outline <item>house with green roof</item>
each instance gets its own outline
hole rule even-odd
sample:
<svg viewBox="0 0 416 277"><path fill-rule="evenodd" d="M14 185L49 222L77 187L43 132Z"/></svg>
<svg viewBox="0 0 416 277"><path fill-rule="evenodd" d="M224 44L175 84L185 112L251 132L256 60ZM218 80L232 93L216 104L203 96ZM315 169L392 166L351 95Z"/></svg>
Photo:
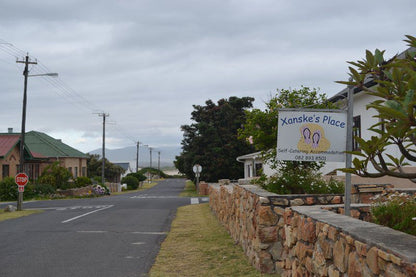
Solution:
<svg viewBox="0 0 416 277"><path fill-rule="evenodd" d="M87 176L87 155L64 143L60 140L52 137L44 133L35 131L30 131L25 134L25 171L31 179L36 180L45 168L52 163L58 161L61 166L67 168L72 174L74 178L81 176ZM11 176L15 176L18 172L19 166L20 148L20 133L13 133L11 129L9 132L0 134L0 153L1 179Z"/></svg>

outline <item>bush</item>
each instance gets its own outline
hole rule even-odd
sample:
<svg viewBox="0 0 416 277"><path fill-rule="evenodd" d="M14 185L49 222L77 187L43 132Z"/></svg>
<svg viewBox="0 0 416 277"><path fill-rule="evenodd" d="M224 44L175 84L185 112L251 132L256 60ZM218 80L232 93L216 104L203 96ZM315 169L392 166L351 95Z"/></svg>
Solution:
<svg viewBox="0 0 416 277"><path fill-rule="evenodd" d="M121 181L121 183L123 183L127 184L127 189L130 190L135 190L137 189L139 185L139 181L136 177L132 176L125 176Z"/></svg>
<svg viewBox="0 0 416 277"><path fill-rule="evenodd" d="M45 168L38 180L39 185L40 184L48 184L54 186L59 189L66 189L71 187L72 186L68 184L70 178L72 178L72 174L65 168L60 166L58 162L54 162L54 163Z"/></svg>
<svg viewBox="0 0 416 277"><path fill-rule="evenodd" d="M169 176L162 171L155 168L146 167L139 170L138 174L139 173L140 173L144 175L148 173L146 172L150 172L153 175L157 175L163 178L168 178Z"/></svg>
<svg viewBox="0 0 416 277"><path fill-rule="evenodd" d="M396 194L386 198L382 198L377 200L372 207L371 211L374 223L389 227L393 229L401 231L412 235L416 235L416 221L411 219L416 215L416 198L410 196L405 194Z"/></svg>
<svg viewBox="0 0 416 277"><path fill-rule="evenodd" d="M131 173L127 174L126 178L128 176L132 176L136 178L139 182L141 182L145 180L146 180L146 176L143 174L139 172L135 172L137 173Z"/></svg>
<svg viewBox="0 0 416 277"><path fill-rule="evenodd" d="M34 186L34 191L35 195L42 196L46 196L54 194L56 191L55 187L49 184L38 184Z"/></svg>
<svg viewBox="0 0 416 277"><path fill-rule="evenodd" d="M110 194L109 190L106 186L102 185L94 185L93 188L93 194L96 195L108 195Z"/></svg>
<svg viewBox="0 0 416 277"><path fill-rule="evenodd" d="M84 187L90 185L92 185L92 182L90 178L82 176L75 178L75 186L78 187Z"/></svg>
<svg viewBox="0 0 416 277"><path fill-rule="evenodd" d="M259 185L265 190L279 194L342 194L344 191L344 183L331 178L329 181L325 181L319 173L315 173L311 170L300 170L296 172L290 171L283 171L279 174L268 178L264 175L254 182Z"/></svg>
<svg viewBox="0 0 416 277"><path fill-rule="evenodd" d="M13 177L7 177L0 181L0 200L3 201L17 201L18 197L18 187Z"/></svg>

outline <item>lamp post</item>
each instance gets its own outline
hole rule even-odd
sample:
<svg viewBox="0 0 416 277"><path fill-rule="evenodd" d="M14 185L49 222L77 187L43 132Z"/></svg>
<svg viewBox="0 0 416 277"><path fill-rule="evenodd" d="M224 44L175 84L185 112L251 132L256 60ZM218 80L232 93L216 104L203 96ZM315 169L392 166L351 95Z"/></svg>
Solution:
<svg viewBox="0 0 416 277"><path fill-rule="evenodd" d="M20 163L19 168L20 174L24 172L24 152L25 132L26 117L27 95L27 85L28 77L46 76L57 77L59 73L51 73L39 74L29 75L28 65L31 64L37 64L37 62L31 62L29 61L29 57L27 54L24 61L15 61L18 63L23 63L25 64L25 68L23 73L24 77L24 90L23 97L22 120L21 130L20 145ZM22 209L23 196L23 192L19 192L19 194L17 206L17 210L21 211Z"/></svg>

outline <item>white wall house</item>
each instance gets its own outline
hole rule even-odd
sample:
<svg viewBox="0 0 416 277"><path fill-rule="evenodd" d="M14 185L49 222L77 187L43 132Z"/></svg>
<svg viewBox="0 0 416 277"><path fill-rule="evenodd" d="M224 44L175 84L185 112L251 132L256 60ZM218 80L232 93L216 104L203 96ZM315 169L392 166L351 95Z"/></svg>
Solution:
<svg viewBox="0 0 416 277"><path fill-rule="evenodd" d="M237 161L238 161L244 164L244 179L252 179L252 178L260 176L261 172L269 176L273 175L273 171L267 163L264 163L261 157L261 152L256 152L237 157Z"/></svg>
<svg viewBox="0 0 416 277"><path fill-rule="evenodd" d="M368 140L372 136L377 136L378 134L369 130L370 127L379 122L379 120L376 116L378 112L374 109L366 109L367 105L380 98L370 95L364 91L356 89L354 92L353 101L354 133L354 135ZM352 180L352 184L391 184L397 187L409 187L416 188L416 184L406 179L389 177L373 178L365 178L353 175ZM258 157L260 152L250 154L238 157L237 160L244 163L245 173L245 178L249 178L253 176L253 165L258 165L263 164L260 158ZM348 88L346 88L329 99L332 102L341 104L341 108L346 108ZM322 174L333 174L336 169L345 167L345 163L333 162L327 162L325 166L321 169ZM392 146L386 148L386 153L397 157L401 156L400 152L397 147ZM264 170L263 171L268 177L275 173L267 165L263 165ZM409 162L410 166L406 168L406 171L412 172L416 172L416 163ZM410 48L398 56L403 56L406 51L416 51L416 48ZM341 172L337 170L336 175L342 177L345 175ZM373 167L369 167L369 172L377 172ZM369 87L375 84L374 83L368 82ZM355 141L353 146L357 147Z"/></svg>

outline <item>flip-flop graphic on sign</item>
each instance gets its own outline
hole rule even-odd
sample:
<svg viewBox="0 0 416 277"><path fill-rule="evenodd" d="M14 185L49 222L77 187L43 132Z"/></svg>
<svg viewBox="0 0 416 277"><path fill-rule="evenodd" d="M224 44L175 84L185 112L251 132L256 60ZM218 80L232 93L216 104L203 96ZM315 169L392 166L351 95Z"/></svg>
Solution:
<svg viewBox="0 0 416 277"><path fill-rule="evenodd" d="M300 138L297 146L299 151L310 154L320 153L325 151L329 149L331 144L328 139L326 139L324 130L320 125L312 123L304 124L300 127Z"/></svg>

